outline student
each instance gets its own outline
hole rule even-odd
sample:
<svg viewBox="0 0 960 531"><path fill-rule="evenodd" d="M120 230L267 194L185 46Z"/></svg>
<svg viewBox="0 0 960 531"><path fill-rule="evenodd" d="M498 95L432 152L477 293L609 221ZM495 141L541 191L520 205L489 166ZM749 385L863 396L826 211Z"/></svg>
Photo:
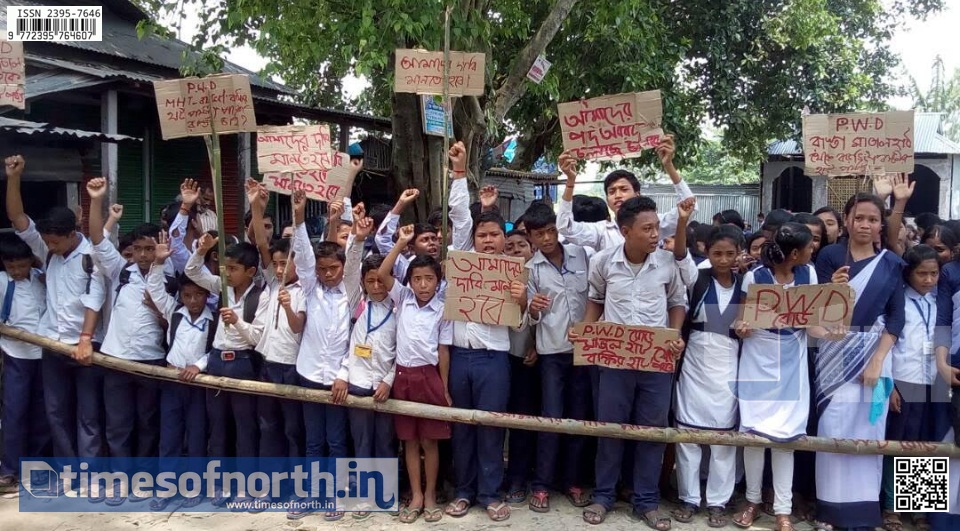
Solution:
<svg viewBox="0 0 960 531"><path fill-rule="evenodd" d="M746 228L742 216L737 210L731 209L727 209L715 214L712 219L714 226L731 225L735 226L743 232Z"/></svg>
<svg viewBox="0 0 960 531"><path fill-rule="evenodd" d="M764 224L761 227L761 231L767 239L768 241L772 241L779 227L788 222L792 219L793 214L784 209L774 209L766 216Z"/></svg>
<svg viewBox="0 0 960 531"><path fill-rule="evenodd" d="M2 406L3 444L0 459L0 492L14 492L18 485L20 458L38 457L44 454L50 439L50 431L43 409L44 405L41 358L43 348L3 336L0 340L3 355ZM37 334L46 308L46 294L40 271L32 267L36 259L31 249L24 241L13 235L2 235L0 239L0 259L4 267L0 274L0 323ZM33 482L33 487L39 487L41 482Z"/></svg>
<svg viewBox="0 0 960 531"><path fill-rule="evenodd" d="M940 442L946 432L936 426L935 402L941 402L946 395L946 388L938 378L934 349L934 330L937 320L937 287L940 269L937 252L932 248L922 244L905 251L903 258L905 263L903 274L906 285L904 296L905 326L892 351L892 373L895 388L890 396L890 410L887 417L886 440ZM902 530L902 523L894 502L894 459L888 455L884 460L883 480L884 500L883 526L890 531ZM913 520L919 525L917 515Z"/></svg>
<svg viewBox="0 0 960 531"><path fill-rule="evenodd" d="M740 431L759 435L775 441L793 440L805 434L809 410L810 394L807 357L807 338L804 329L783 328L768 330L755 330L740 319L736 325L736 333L743 341L740 359L737 388L740 413ZM779 226L773 236L763 248L763 265L747 273L742 282L742 293L745 298L751 284L778 284L788 287L817 283L817 273L809 263L813 250L813 235L805 225L788 222ZM771 449L771 464L775 497L773 506L776 517L775 531L793 531L790 516L792 512L793 450ZM746 447L743 451L747 503L733 520L738 527L749 528L759 514L766 449ZM767 217L767 223L774 219L776 210Z"/></svg>
<svg viewBox="0 0 960 531"><path fill-rule="evenodd" d="M811 232L813 238L814 252L811 260L815 263L818 252L821 248L825 247L826 235L827 230L825 224L822 219L812 214L806 213L796 213L790 221L806 225Z"/></svg>
<svg viewBox="0 0 960 531"><path fill-rule="evenodd" d="M94 251L94 261L114 288L110 322L101 349L103 353L122 359L157 366L165 366L165 352L162 345L164 332L157 317L144 300L149 297L146 278L155 260L156 241L160 233L160 227L152 224L141 224L132 231L133 262L127 262L108 239L104 238L102 214L103 200L107 192L107 181L103 177L89 180L86 187L90 198L89 231ZM159 388L156 380L119 371L105 371L103 389L106 406L105 413L106 440L111 457L120 458L156 456L159 440ZM106 501L107 505L116 506L125 502L117 490ZM131 502L136 494L131 493Z"/></svg>
<svg viewBox="0 0 960 531"><path fill-rule="evenodd" d="M413 226L400 228L397 245L390 251L379 268L377 275L396 307L397 329L405 332L397 335L396 374L391 396L396 399L441 406L451 406L453 402L449 392L450 348L453 338L453 324L443 319L443 301L438 291L441 274L440 262L428 255L419 255L411 261L404 282L397 281L392 275L395 261L414 238ZM438 441L451 438L450 423L443 421L397 415L394 419L397 437L403 442L405 460L412 492L411 502L400 511L400 522L409 523L416 521L422 511L427 522L436 522L442 518L443 512L437 505L437 484L439 468L439 454ZM421 448L423 453L423 478L426 483L421 483Z"/></svg>
<svg viewBox="0 0 960 531"><path fill-rule="evenodd" d="M262 381L285 385L297 385L299 381L296 370L296 362L306 317L305 301L298 276L289 262L291 240L279 239L269 243L272 232L272 223L263 218L269 194L263 185L251 179L247 181L247 193L250 206L250 226L254 241L261 254L261 262L267 259L264 294L269 302L262 332L257 339L257 351L264 357L259 376ZM301 402L259 395L257 399L258 423L260 431L260 458L299 457L303 455L304 433Z"/></svg>
<svg viewBox="0 0 960 531"><path fill-rule="evenodd" d="M817 261L817 274L824 282L849 283L856 294L850 331L811 328L809 334L820 339L816 363L817 405L819 414L818 437L883 440L885 432L888 400L892 387L890 351L904 329L904 291L901 259L886 249L877 250L876 243L880 236L885 210L881 201L875 195L859 193L850 198L844 208L845 226L849 239L823 249ZM879 455L862 456L819 453L816 462L817 520L825 525L846 528L877 527L882 524L880 502L883 457Z"/></svg>
<svg viewBox="0 0 960 531"><path fill-rule="evenodd" d="M744 274L758 264L762 263L762 249L767 240L762 232L755 232L746 238L744 253L742 254L740 262L740 273Z"/></svg>
<svg viewBox="0 0 960 531"><path fill-rule="evenodd" d="M350 318L360 299L360 253L352 252L345 256L344 249L334 242L322 242L314 249L310 242L304 222L306 198L301 191L293 195L294 222L296 229L292 244L294 262L306 302L307 317L296 365L301 387L330 390L348 353L350 338ZM306 443L306 457L311 458L347 458L347 410L339 405L304 402L303 408ZM291 509L286 516L291 519L302 519L310 509ZM326 521L340 521L344 513L340 511L330 511L323 516ZM354 160L350 172L356 173L360 169L359 162ZM348 241L348 248L353 246L353 241Z"/></svg>
<svg viewBox="0 0 960 531"><path fill-rule="evenodd" d="M940 265L943 266L955 258L960 247L960 241L954 231L943 225L938 224L931 227L923 233L920 239L921 244L927 245L932 248L937 252Z"/></svg>
<svg viewBox="0 0 960 531"><path fill-rule="evenodd" d="M155 262L147 277L147 291L168 324L167 336L168 352L166 358L167 365L178 370L180 380L189 382L206 369L217 326L217 320L206 305L209 292L182 274L177 280L179 301L168 293L165 287L164 265L173 253L166 237L162 232L155 253ZM207 422L205 390L200 387L165 381L160 387L160 429L159 458L176 461L184 455L190 458L202 458L207 456ZM155 497L150 504L151 511L163 511L174 498ZM183 500L182 506L188 508L196 507L203 499L198 496Z"/></svg>
<svg viewBox="0 0 960 531"><path fill-rule="evenodd" d="M74 346L72 360L52 351L44 350L42 357L42 376L45 407L50 428L54 455L61 458L98 457L104 451L102 434L103 378L100 368L91 366L95 337L98 332L99 313L105 300L104 280L92 259L93 249L89 241L76 231L77 219L73 210L61 207L52 208L36 225L24 212L20 191L20 182L25 163L23 158L18 155L6 159L7 188L6 201L7 214L18 236L30 246L33 254L46 264L46 309L40 323L39 334L56 341ZM103 501L105 493L94 488L87 498L94 502Z"/></svg>
<svg viewBox="0 0 960 531"><path fill-rule="evenodd" d="M734 431L738 423L738 407L736 389L740 345L733 328L742 298L741 284L742 278L737 269L737 260L743 243L743 232L734 225L721 225L713 229L705 247L711 268L701 269L690 294L690 308L685 325L689 336L676 387L676 422L681 428ZM732 496L736 479L736 447L711 445L710 449L706 494L708 525L717 528L727 526L726 506ZM677 444L677 474L681 507L671 514L681 523L690 523L701 506L700 472L701 468L701 446L694 444ZM685 224L685 218L693 212L681 206L679 227ZM678 250L684 236L678 232Z"/></svg>
<svg viewBox="0 0 960 531"><path fill-rule="evenodd" d="M526 326L519 330L509 329L510 345L510 392L507 408L508 412L526 415L538 415L540 411L540 380L538 370L533 327ZM509 433L508 442L508 465L505 473L506 499L507 504L518 504L526 501L527 487L536 458L537 432L511 429ZM507 233L505 248L505 255L522 258L526 264L532 257L531 246L526 234L515 229Z"/></svg>
<svg viewBox="0 0 960 531"><path fill-rule="evenodd" d="M605 248L591 259L589 271L589 295L584 322L598 322L602 314L605 321L618 324L680 329L685 319L686 296L678 265L671 254L658 248L660 233L655 201L646 197L631 197L617 209L617 221L624 243ZM599 367L598 421L667 427L673 373L637 371ZM665 444L637 441L634 448L635 459L633 473L633 513L653 529L663 531L670 529L671 521L659 512L660 495L658 486ZM596 465L596 487L593 494L593 503L584 509L583 518L589 524L602 523L614 502L615 488L623 456L623 440L602 438L598 442ZM670 344L673 355L678 357L683 349L683 339L678 339Z"/></svg>
<svg viewBox="0 0 960 531"><path fill-rule="evenodd" d="M960 296L960 262L952 261L942 266L937 291L937 317L934 339L936 366L942 385L951 389L952 397L950 401L935 409L935 434L940 441L960 446L960 353L960 326L954 326L954 322L960 322ZM949 502L949 513L943 514L939 513L931 514L929 520L931 531L951 531L960 527L960 459L951 458L949 462L949 491L951 495Z"/></svg>
<svg viewBox="0 0 960 531"><path fill-rule="evenodd" d="M569 243L560 245L555 214L547 205L530 206L524 216L525 226L537 251L528 263L529 323L538 327L536 338L536 352L542 391L540 416L551 418L571 418L581 420L589 418L591 407L590 366L573 366L573 347L565 332L584 318L588 290L587 275L590 253L586 248ZM534 512L548 512L550 508L548 489L558 486L574 507L585 507L590 501L584 489L580 471L582 463L587 460L585 449L586 437L562 435L564 450L559 485L555 485L555 473L561 452L561 434L541 432L537 434L537 449L534 478L529 506Z"/></svg>
<svg viewBox="0 0 960 531"><path fill-rule="evenodd" d="M559 233L569 242L599 251L623 243L623 237L616 223L611 221L587 223L573 221L572 203L577 174L576 168L577 160L570 152L564 152L559 158L559 166L568 179L558 208L557 223ZM608 207L616 215L623 202L632 197L640 196L640 184L635 175L625 170L617 170L605 176L604 185ZM666 135L655 149L658 157L674 185L678 198L678 202L694 196L673 165L673 158L675 149L672 135ZM677 214L676 209L660 216L662 237L671 236L675 233Z"/></svg>
<svg viewBox="0 0 960 531"><path fill-rule="evenodd" d="M508 326L496 326L477 323L455 322L453 326L453 343L450 358L449 388L454 407L487 411L506 411L510 386L509 361L510 340ZM499 491L503 477L502 463L504 432L502 428L458 424L453 427L454 470L457 484L455 498L446 508L446 513L453 517L461 517L467 514L474 499L485 508L488 516L492 521L504 521L510 517L510 507L501 500ZM480 214L473 228L471 249L482 254L502 255L505 243L504 220L497 211L487 211ZM449 155L454 169L451 189L466 178L466 149L459 141L451 149ZM514 281L510 287L510 295L524 310L526 306L526 288L522 282Z"/></svg>
<svg viewBox="0 0 960 531"><path fill-rule="evenodd" d="M255 349L265 324L269 302L263 288L253 282L261 258L253 245L245 242L233 244L226 248L224 257L227 286L227 298L219 312L219 321L205 372L211 375L256 381L262 357ZM228 456L227 434L231 424L235 427L236 443L235 456L247 458L258 456L258 438L256 408L256 398L252 395L214 390L206 390L207 413L210 430L209 456ZM185 273L188 278L210 292L221 293L221 277L211 274L202 264L204 257L217 243L216 239L206 234L201 239L197 249L187 263ZM221 507L231 500L231 493L223 491L219 485L213 501L214 506ZM233 500L239 511L253 503L251 496L244 495Z"/></svg>

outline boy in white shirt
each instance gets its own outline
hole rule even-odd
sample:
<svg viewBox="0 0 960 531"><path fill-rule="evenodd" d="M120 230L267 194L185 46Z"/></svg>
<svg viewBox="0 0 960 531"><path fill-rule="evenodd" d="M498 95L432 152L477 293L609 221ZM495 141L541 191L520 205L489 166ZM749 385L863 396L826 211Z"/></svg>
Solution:
<svg viewBox="0 0 960 531"><path fill-rule="evenodd" d="M3 356L3 395L2 399L3 445L0 461L0 493L17 489L20 457L39 457L49 442L50 435L44 410L41 371L42 348L3 336L0 340ZM46 306L46 294L40 271L33 268L36 258L28 245L14 235L2 235L0 239L0 258L4 270L0 272L0 323L37 334Z"/></svg>
<svg viewBox="0 0 960 531"><path fill-rule="evenodd" d="M6 158L7 187L6 204L8 216L18 236L28 244L36 257L46 264L46 310L40 322L39 333L48 338L75 346L71 360L51 351L44 351L42 358L42 372L44 399L55 456L67 458L100 456L103 450L102 422L103 396L102 391L103 377L100 368L91 366L95 337L98 332L99 314L105 299L104 281L92 258L93 250L89 241L77 232L77 217L72 210L62 207L54 207L36 224L24 213L20 190L20 180L25 164L21 156ZM94 489L87 498L94 502L103 501L103 492Z"/></svg>
<svg viewBox="0 0 960 531"><path fill-rule="evenodd" d="M147 289L159 311L169 324L167 334L169 347L166 359L167 366L178 369L180 379L189 382L206 369L209 353L212 347L218 321L206 305L209 292L184 275L178 278L179 301L167 293L164 273L165 265L172 252L165 236L161 232L161 238L155 252L155 264L148 274ZM161 384L160 403L160 431L159 458L176 460L182 456L185 440L188 458L201 458L207 456L207 424L205 388L169 382ZM149 505L152 511L163 511L173 498L154 498ZM203 498L187 498L183 503L184 507L195 507Z"/></svg>

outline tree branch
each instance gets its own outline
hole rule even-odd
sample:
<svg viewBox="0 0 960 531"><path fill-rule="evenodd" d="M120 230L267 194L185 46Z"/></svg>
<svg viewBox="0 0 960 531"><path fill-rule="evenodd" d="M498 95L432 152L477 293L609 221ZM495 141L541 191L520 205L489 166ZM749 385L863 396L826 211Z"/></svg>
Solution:
<svg viewBox="0 0 960 531"><path fill-rule="evenodd" d="M495 94L494 113L494 119L496 123L502 122L510 109L525 94L526 86L524 81L529 70L538 56L544 52L559 30L562 24L579 0L557 0L553 7L533 37L520 52L514 61L512 70Z"/></svg>

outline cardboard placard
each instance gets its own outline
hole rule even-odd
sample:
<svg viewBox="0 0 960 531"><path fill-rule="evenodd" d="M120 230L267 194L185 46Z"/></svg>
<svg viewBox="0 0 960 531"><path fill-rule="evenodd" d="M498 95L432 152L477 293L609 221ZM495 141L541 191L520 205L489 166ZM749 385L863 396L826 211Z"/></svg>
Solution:
<svg viewBox="0 0 960 531"><path fill-rule="evenodd" d="M262 127L257 133L257 160L259 173L282 172L293 172L324 169L333 167L331 159L334 155L331 149L331 141L329 125L319 125Z"/></svg>
<svg viewBox="0 0 960 531"><path fill-rule="evenodd" d="M877 169L891 173L912 173L914 169L914 110L889 112L827 115L808 115L803 117L803 149L805 157L804 172L808 175L841 176L875 174Z"/></svg>
<svg viewBox="0 0 960 531"><path fill-rule="evenodd" d="M847 284L836 284L803 285L786 288L778 284L750 284L743 311L743 320L753 329L804 328L819 326L828 327L838 325L850 326L855 297L853 289Z"/></svg>
<svg viewBox="0 0 960 531"><path fill-rule="evenodd" d="M209 76L201 79L196 77L171 80L155 81L154 86L163 140L192 136L211 135L215 130L218 135L242 132L255 132L257 128L248 76L240 74Z"/></svg>
<svg viewBox="0 0 960 531"><path fill-rule="evenodd" d="M328 152L325 157L318 157L317 160L329 162L329 166L317 169L283 173L264 173L263 180L267 190L286 195L291 195L295 189L303 190L307 198L319 201L328 202L343 198L349 193L348 186L351 172L349 155L341 152Z"/></svg>
<svg viewBox="0 0 960 531"><path fill-rule="evenodd" d="M395 92L439 95L443 94L444 53L423 50L397 49L395 53ZM484 94L485 80L485 57L484 53L450 52L449 85L448 89L451 96L479 96Z"/></svg>
<svg viewBox="0 0 960 531"><path fill-rule="evenodd" d="M510 284L514 281L519 281L526 285L528 274L523 258L483 254L474 252L450 251L446 261L445 274L447 283L444 313L444 319L496 325L520 326L522 315L520 306L514 302L510 294Z"/></svg>
<svg viewBox="0 0 960 531"><path fill-rule="evenodd" d="M610 368L656 372L675 372L676 361L667 343L680 339L680 333L675 329L624 325L606 322L595 323L578 323L573 328L573 332L581 337L574 342L574 365L593 365Z"/></svg>
<svg viewBox="0 0 960 531"><path fill-rule="evenodd" d="M0 38L0 105L9 105L21 109L25 109L25 95L24 86L26 78L23 45L22 41L8 41Z"/></svg>
<svg viewBox="0 0 960 531"><path fill-rule="evenodd" d="M613 160L639 157L644 149L655 147L664 135L660 126L662 118L662 103L659 89L647 92L618 94L559 104L558 108L564 151L572 150L577 158L596 160Z"/></svg>

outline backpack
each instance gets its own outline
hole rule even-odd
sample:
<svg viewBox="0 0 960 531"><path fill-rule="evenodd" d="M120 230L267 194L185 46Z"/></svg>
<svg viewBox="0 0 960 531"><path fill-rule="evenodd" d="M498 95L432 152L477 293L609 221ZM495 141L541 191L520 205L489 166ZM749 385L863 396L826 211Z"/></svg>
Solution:
<svg viewBox="0 0 960 531"><path fill-rule="evenodd" d="M681 335L685 343L689 342L690 335L693 330L706 331L717 331L703 325L712 323L693 323L693 319L705 301L706 296L714 279L713 268L699 270L699 275L690 293L689 304L685 320L681 330ZM734 294L729 305L739 306L743 297L741 292L742 280L742 275L734 273ZM728 329L727 336L740 342L739 338L732 329ZM681 356L674 374L679 375L684 360ZM722 323L714 324L719 327Z"/></svg>
<svg viewBox="0 0 960 531"><path fill-rule="evenodd" d="M177 331L184 317L184 315L178 311L183 308L183 304L178 304L170 320L168 338L168 350L174 343ZM218 322L217 318L211 319L209 327L207 331L206 352L208 352L213 348L213 344L217 328Z"/></svg>
<svg viewBox="0 0 960 531"><path fill-rule="evenodd" d="M85 288L85 294L89 294L91 286L93 273L94 273L94 265L92 256L88 254L83 254L81 257L81 263L83 271L86 273L87 277ZM49 250L45 258L44 271L44 279L53 255Z"/></svg>

